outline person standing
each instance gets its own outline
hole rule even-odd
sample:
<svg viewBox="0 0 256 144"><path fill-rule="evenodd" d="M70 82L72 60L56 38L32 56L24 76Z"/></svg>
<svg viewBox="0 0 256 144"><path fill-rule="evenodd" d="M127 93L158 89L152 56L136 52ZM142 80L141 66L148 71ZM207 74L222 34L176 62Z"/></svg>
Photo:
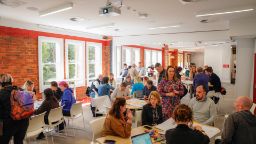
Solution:
<svg viewBox="0 0 256 144"><path fill-rule="evenodd" d="M23 144L23 140L24 140L29 123L29 118L25 118L20 120L13 120L13 118L11 116L11 100L10 102L11 93L14 89L13 85L12 84L13 80L11 75L9 74L3 74L0 80L2 88L0 91L0 137L0 144L9 144L10 141L13 136L14 144Z"/></svg>
<svg viewBox="0 0 256 144"><path fill-rule="evenodd" d="M221 90L221 82L219 76L214 73L212 67L208 67L205 72L209 77L209 81L211 85L209 88L209 91L215 91L215 93L218 92L222 91Z"/></svg>
<svg viewBox="0 0 256 144"><path fill-rule="evenodd" d="M182 84L180 80L176 77L175 73L175 69L171 66L168 66L166 75L164 79L159 83L158 88L157 88L162 97L162 103L163 119L165 120L169 119L172 115L173 111L176 106L180 104L180 98L183 94L184 93L184 89Z"/></svg>
<svg viewBox="0 0 256 144"><path fill-rule="evenodd" d="M158 73L157 78L158 81L157 82L158 85L161 81L166 75L166 71L162 66L160 63L156 63L155 66L156 69Z"/></svg>
<svg viewBox="0 0 256 144"><path fill-rule="evenodd" d="M122 82L123 82L125 78L128 74L128 68L126 62L123 66L123 68L120 73L120 75L122 78Z"/></svg>
<svg viewBox="0 0 256 144"><path fill-rule="evenodd" d="M133 82L134 80L135 79L133 78L138 77L139 74L137 70L136 71L136 66L134 63L132 66L128 71L128 75L130 75Z"/></svg>
<svg viewBox="0 0 256 144"><path fill-rule="evenodd" d="M208 86L209 78L204 72L202 67L198 67L197 69L197 73L194 78L193 82L194 92L195 90L197 87L197 86L202 85L206 88L206 94L209 90Z"/></svg>
<svg viewBox="0 0 256 144"><path fill-rule="evenodd" d="M61 99L61 106L63 106L63 115L66 116L70 116L70 111L73 104L76 103L76 100L74 96L73 95L73 90L70 88L69 87L68 83L64 81L63 81L59 83L60 88L63 93L63 95Z"/></svg>
<svg viewBox="0 0 256 144"><path fill-rule="evenodd" d="M139 74L137 75L140 77L144 77L146 75L146 71L141 62L139 62L139 66L138 66L137 70Z"/></svg>

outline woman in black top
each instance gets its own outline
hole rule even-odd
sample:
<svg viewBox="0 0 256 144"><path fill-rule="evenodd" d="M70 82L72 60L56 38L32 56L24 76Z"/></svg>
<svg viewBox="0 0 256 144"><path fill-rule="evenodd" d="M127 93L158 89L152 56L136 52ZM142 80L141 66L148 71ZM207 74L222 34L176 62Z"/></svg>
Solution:
<svg viewBox="0 0 256 144"><path fill-rule="evenodd" d="M159 124L163 122L162 112L162 108L160 104L160 94L156 91L152 91L149 96L149 103L143 106L142 115L142 125L150 125L150 126Z"/></svg>
<svg viewBox="0 0 256 144"><path fill-rule="evenodd" d="M205 133L200 126L195 126L192 130L189 126L189 124L191 124L193 120L192 111L187 105L181 104L176 107L173 113L173 117L176 123L177 123L177 127L173 129L167 130L165 135L166 139L166 144L207 144L210 142L209 138Z"/></svg>
<svg viewBox="0 0 256 144"><path fill-rule="evenodd" d="M48 120L48 116L50 112L50 110L55 108L59 107L59 104L57 100L54 95L54 91L53 93L52 89L48 88L44 90L45 99L40 107L35 111L34 112L35 115L42 114L40 113L46 112L45 116L44 117L44 122L47 124L49 124ZM44 138L44 134L42 133L41 132L37 138L38 139L40 139Z"/></svg>

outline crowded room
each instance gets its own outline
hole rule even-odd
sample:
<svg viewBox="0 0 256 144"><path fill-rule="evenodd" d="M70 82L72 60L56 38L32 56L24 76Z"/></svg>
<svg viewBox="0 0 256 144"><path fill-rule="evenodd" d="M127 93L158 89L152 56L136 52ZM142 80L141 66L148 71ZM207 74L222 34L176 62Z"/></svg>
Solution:
<svg viewBox="0 0 256 144"><path fill-rule="evenodd" d="M0 0L0 144L256 144L256 0L40 0Z"/></svg>

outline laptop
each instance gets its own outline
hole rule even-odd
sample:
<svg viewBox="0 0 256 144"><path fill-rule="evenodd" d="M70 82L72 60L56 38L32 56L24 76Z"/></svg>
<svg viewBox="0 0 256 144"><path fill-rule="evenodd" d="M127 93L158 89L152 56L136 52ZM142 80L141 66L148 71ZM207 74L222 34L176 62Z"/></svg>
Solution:
<svg viewBox="0 0 256 144"><path fill-rule="evenodd" d="M131 137L132 143L133 144L152 144L151 138L149 134L150 133L144 133L142 134L136 135Z"/></svg>

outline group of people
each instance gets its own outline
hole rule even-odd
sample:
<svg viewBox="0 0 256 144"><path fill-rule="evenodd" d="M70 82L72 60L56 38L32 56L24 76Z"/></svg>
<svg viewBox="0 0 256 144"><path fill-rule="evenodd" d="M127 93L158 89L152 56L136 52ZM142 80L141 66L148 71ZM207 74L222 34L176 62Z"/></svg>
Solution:
<svg viewBox="0 0 256 144"><path fill-rule="evenodd" d="M13 77L9 74L1 74L0 77L0 134L0 144L8 144L13 136L14 144L23 144L23 140L25 137L26 133L29 123L29 117L24 118L20 120L15 120L11 117L12 105L10 99L12 93L16 86L13 85ZM70 110L73 104L76 103L76 99L74 98L72 89L70 89L67 82L63 81L58 84L56 81L52 81L50 88L47 88L43 91L44 99L40 107L34 110L33 114L36 115L46 112L44 116L44 120L45 124L49 124L48 117L51 109L58 108L60 103L63 108L62 111L64 116L70 116ZM33 99L36 100L36 94L34 89L34 85L33 81L29 80L25 82L23 87L18 89L21 91L24 91L30 94ZM63 130L65 123L60 123L58 131ZM36 139L41 139L45 137L43 133L40 133Z"/></svg>
<svg viewBox="0 0 256 144"><path fill-rule="evenodd" d="M172 144L179 143L186 144L190 143L205 144L209 143L209 138L201 127L197 125L192 126L194 120L195 121L207 125L213 126L217 113L216 105L212 99L207 96L207 93L212 90L218 92L221 85L219 77L213 73L212 67L207 67L206 69L198 68L195 71L195 65L190 74L193 79L193 84L195 96L189 101L188 105L182 104L179 102L183 94L184 96L184 87L180 79L177 75L178 69L171 66L169 66L165 69L158 63L154 66L158 72L158 83L156 89L145 92L149 95L147 100L147 104L143 106L142 113L142 125L157 125L170 118L173 118L177 124L176 128L168 130L165 135L167 144ZM225 122L221 139L216 141L216 143L230 144L233 143L255 143L255 135L256 121L256 117L249 111L252 105L252 100L248 97L238 97L235 103L236 113L230 115ZM106 118L103 130L103 135L113 135L123 137L130 137L132 126L132 111L126 108L126 102L129 91L125 94L120 92L121 90L125 91L126 83L122 83L119 92L115 92L112 106L109 113ZM144 87L145 88L152 88L152 83L149 79Z"/></svg>

